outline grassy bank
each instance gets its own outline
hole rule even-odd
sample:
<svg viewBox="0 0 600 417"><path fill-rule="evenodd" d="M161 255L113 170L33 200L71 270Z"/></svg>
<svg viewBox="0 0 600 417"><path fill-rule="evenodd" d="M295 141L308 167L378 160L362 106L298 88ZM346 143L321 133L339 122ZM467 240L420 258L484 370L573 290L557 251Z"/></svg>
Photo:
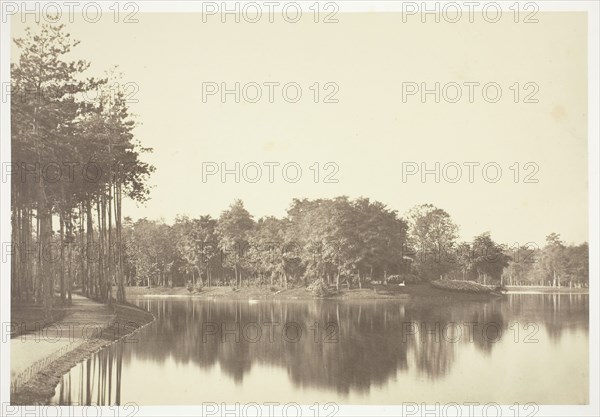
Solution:
<svg viewBox="0 0 600 417"><path fill-rule="evenodd" d="M11 338L34 332L43 328L54 322L62 320L65 315L66 307L60 304L60 298L55 299L55 306L48 315L45 311L43 307L33 304L21 304L17 305L13 302L11 306L11 323L17 324L11 327Z"/></svg>
<svg viewBox="0 0 600 417"><path fill-rule="evenodd" d="M260 287L252 286L232 289L231 287L206 287L201 291L190 292L185 287L155 287L151 288L143 287L133 287L127 288L127 294L131 297L170 297L177 298L183 297L201 299L246 300L297 300L326 298L331 299L385 299L406 297L408 292L392 286L380 286L358 289L341 289L338 293L332 287L326 297L318 297L304 287L294 288Z"/></svg>
<svg viewBox="0 0 600 417"><path fill-rule="evenodd" d="M440 280L432 281L431 285L438 289L450 291L455 292L470 293L475 294L490 294L494 291L491 287L487 286L471 281Z"/></svg>
<svg viewBox="0 0 600 417"><path fill-rule="evenodd" d="M15 392L11 394L11 405L42 405L48 403L55 393L55 389L63 375L67 373L70 369L96 352L108 346L116 341L133 333L154 320L154 316L145 310L129 304L121 305L112 305L115 317L102 331L86 340L79 346L57 358L38 372ZM65 306L64 313L68 313L69 308ZM94 318L90 317L90 323L94 323ZM60 326L60 321L54 323Z"/></svg>
<svg viewBox="0 0 600 417"><path fill-rule="evenodd" d="M127 294L131 297L191 297L196 299L227 300L298 300L319 299L342 300L414 300L445 303L455 301L478 301L490 299L490 292L452 291L426 283L402 286L394 285L371 285L365 286L361 289L357 288L348 289L344 286L337 293L334 288L330 288L329 294L325 297L318 297L303 287L286 289L271 287L241 287L234 290L230 287L206 287L201 291L192 293L183 287L170 288L166 287L127 287Z"/></svg>

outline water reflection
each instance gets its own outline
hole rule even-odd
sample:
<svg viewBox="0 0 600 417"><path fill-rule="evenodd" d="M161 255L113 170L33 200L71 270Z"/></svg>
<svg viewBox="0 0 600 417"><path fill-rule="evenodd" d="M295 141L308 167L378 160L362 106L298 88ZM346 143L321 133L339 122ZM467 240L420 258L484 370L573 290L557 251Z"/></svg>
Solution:
<svg viewBox="0 0 600 417"><path fill-rule="evenodd" d="M123 352L123 343L117 343L109 348L98 352L89 359L72 369L69 373L62 377L61 382L57 388L57 392L54 399L58 404L77 405L120 405L121 383Z"/></svg>
<svg viewBox="0 0 600 417"><path fill-rule="evenodd" d="M142 404L197 404L218 399L202 397L218 389L224 400L238 401L242 393L253 399L276 387L281 388L280 396L305 394L307 400L317 396L344 403L401 403L392 393L397 389L428 401L438 401L456 394L457 382L476 387L506 378L506 385L523 385L492 390L486 395L494 398L480 398L477 392L465 396L465 401L540 401L550 403L560 397L547 385L538 390L528 385L546 376L534 374L552 362L556 378L570 379L573 392L561 388L562 403L587 402L588 295L547 294L543 295L513 295L492 302L429 306L394 301L360 302L303 301L293 302L217 302L186 299L142 299L138 304L152 310L158 320L136 335L136 342L118 343L72 369L61 381L53 401L59 404L81 404L120 405L122 401ZM142 388L144 381L161 381ZM262 381L260 390L254 381Z"/></svg>

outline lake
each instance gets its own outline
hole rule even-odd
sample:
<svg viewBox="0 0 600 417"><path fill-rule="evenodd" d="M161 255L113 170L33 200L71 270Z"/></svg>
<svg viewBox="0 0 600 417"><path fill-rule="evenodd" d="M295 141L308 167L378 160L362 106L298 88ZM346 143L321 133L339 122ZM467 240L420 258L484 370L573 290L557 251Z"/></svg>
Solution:
<svg viewBox="0 0 600 417"><path fill-rule="evenodd" d="M350 301L213 301L188 298L140 298L133 302L153 312L158 319L128 339L118 342L76 366L62 378L52 402L61 405L78 404L118 405L133 402L142 405L199 405L206 402L249 402L368 404L495 402L505 404L534 402L538 404L586 404L588 400L588 294L512 294L490 302L467 302L444 305L429 305L396 300Z"/></svg>

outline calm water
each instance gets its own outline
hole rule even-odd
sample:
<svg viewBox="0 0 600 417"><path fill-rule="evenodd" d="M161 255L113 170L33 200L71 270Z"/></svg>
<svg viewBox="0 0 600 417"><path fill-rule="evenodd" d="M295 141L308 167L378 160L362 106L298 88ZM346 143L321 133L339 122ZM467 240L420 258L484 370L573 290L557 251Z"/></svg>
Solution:
<svg viewBox="0 0 600 417"><path fill-rule="evenodd" d="M355 302L314 301L245 302L180 299L139 299L137 305L151 309L158 319L126 342L118 343L73 368L57 387L53 403L116 405L134 402L141 405L200 404L207 402L275 402L363 404L400 404L404 402L478 402L558 404L585 404L588 400L588 295L520 295L484 303L466 303L447 306L414 305L397 301Z"/></svg>

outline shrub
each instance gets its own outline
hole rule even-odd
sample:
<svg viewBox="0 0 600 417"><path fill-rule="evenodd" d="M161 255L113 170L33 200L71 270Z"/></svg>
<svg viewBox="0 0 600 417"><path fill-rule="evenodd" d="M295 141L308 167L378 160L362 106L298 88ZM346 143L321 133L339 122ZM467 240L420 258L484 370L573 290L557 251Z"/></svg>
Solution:
<svg viewBox="0 0 600 417"><path fill-rule="evenodd" d="M387 277L387 282L390 284L399 284L403 282L406 284L415 284L420 282L421 281L420 277L414 274L410 274L406 273L408 274L391 275Z"/></svg>
<svg viewBox="0 0 600 417"><path fill-rule="evenodd" d="M323 279L320 279L313 281L307 288L308 291L312 292L315 296L320 297L325 297L329 295L329 289L327 285Z"/></svg>
<svg viewBox="0 0 600 417"><path fill-rule="evenodd" d="M417 275L408 273L410 274L402 274L400 275L402 280L407 284L415 284L421 282L421 278Z"/></svg>
<svg viewBox="0 0 600 417"><path fill-rule="evenodd" d="M202 291L203 289L203 285L201 281L200 281L195 284L193 284L190 282L188 282L186 287L189 292L194 293L198 293Z"/></svg>
<svg viewBox="0 0 600 417"><path fill-rule="evenodd" d="M437 288L445 290L471 293L480 294L488 294L492 292L491 288L475 282L471 281L462 281L446 280L444 281L440 280L431 282L431 285Z"/></svg>

